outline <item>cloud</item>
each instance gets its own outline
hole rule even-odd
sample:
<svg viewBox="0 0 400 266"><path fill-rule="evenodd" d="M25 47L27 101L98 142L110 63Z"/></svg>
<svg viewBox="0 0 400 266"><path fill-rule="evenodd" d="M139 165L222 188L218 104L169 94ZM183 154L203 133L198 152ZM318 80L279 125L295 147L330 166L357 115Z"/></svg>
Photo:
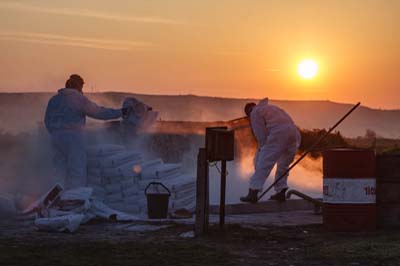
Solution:
<svg viewBox="0 0 400 266"><path fill-rule="evenodd" d="M183 24L182 22L170 19L148 16L129 16L118 14L112 14L93 10L83 9L62 8L40 7L24 3L12 2L0 2L0 9L5 9L18 11L33 12L49 14L70 16L74 16L90 18L106 20L118 21L127 22L150 23L157 24Z"/></svg>
<svg viewBox="0 0 400 266"><path fill-rule="evenodd" d="M156 46L152 43L144 42L137 42L122 40L113 40L90 38L86 38L69 36L52 34L41 33L23 32L6 32L2 31L4 32L0 32L0 39L4 40L35 43L54 45L72 46L77 47L100 49L108 50L121 51L128 51L134 49L147 48L151 48Z"/></svg>

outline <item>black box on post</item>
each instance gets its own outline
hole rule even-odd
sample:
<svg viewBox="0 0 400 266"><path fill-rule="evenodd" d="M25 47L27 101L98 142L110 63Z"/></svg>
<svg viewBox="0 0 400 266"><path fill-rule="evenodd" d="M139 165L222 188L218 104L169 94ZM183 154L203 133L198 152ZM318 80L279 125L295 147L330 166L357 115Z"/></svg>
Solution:
<svg viewBox="0 0 400 266"><path fill-rule="evenodd" d="M208 161L230 161L234 160L234 130L228 130L227 127L210 127L206 129L206 147L207 157Z"/></svg>

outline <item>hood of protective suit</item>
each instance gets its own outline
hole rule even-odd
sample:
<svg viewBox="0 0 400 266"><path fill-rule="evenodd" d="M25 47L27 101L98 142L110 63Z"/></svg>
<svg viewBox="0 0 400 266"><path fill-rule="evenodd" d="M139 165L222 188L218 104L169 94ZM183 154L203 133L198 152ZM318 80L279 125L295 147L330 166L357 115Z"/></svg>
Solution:
<svg viewBox="0 0 400 266"><path fill-rule="evenodd" d="M258 104L260 106L268 105L269 101L269 99L267 98L260 100Z"/></svg>

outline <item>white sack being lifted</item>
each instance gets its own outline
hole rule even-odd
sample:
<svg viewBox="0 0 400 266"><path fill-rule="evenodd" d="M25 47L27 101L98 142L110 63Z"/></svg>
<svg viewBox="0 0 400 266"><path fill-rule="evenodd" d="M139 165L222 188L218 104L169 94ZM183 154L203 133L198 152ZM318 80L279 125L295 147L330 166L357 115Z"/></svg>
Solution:
<svg viewBox="0 0 400 266"><path fill-rule="evenodd" d="M145 130L154 124L158 116L158 112L152 110L152 108L144 103L133 97L129 97L124 100L122 107L127 108L132 111L125 117L124 116L122 123L126 126L133 128L138 131Z"/></svg>

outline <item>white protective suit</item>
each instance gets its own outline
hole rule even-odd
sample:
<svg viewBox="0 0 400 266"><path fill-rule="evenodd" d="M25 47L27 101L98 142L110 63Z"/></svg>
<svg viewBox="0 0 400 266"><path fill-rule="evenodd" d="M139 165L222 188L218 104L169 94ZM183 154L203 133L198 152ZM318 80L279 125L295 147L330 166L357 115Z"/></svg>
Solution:
<svg viewBox="0 0 400 266"><path fill-rule="evenodd" d="M266 180L273 168L277 163L277 169L275 179L279 178L287 169L290 165L294 158L301 141L301 135L290 116L283 110L276 106L268 104L268 98L261 101L253 109L250 116L251 126L258 143L258 151L255 160L255 172L250 179L250 189L255 189L261 191ZM274 188L278 192L287 187L287 180L288 174L276 184Z"/></svg>
<svg viewBox="0 0 400 266"><path fill-rule="evenodd" d="M85 144L83 133L83 129L86 122L86 116L96 119L106 120L111 119L115 119L121 117L122 113L121 109L114 109L101 107L92 102L78 90L67 88L59 90L57 94L50 99L46 110L45 119L45 124L52 138L52 144L54 152L54 162L56 170L56 177L57 181L65 180L65 188L69 189L86 185L87 169L87 164Z"/></svg>

